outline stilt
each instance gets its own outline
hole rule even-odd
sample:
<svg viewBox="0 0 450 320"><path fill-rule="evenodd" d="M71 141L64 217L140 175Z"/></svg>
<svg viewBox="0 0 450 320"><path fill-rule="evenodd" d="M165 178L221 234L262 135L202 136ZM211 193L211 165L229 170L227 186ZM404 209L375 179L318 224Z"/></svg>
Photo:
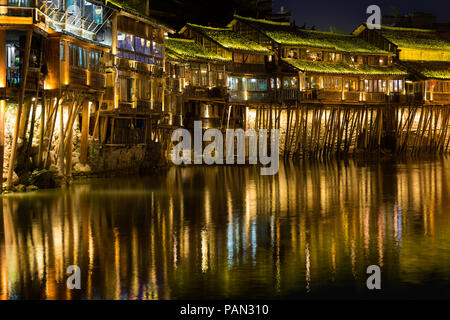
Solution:
<svg viewBox="0 0 450 320"><path fill-rule="evenodd" d="M0 173L1 177L0 182L1 180L0 190L0 194L3 190L3 181L4 161L4 144L5 124L5 112L6 104L5 100L0 100Z"/></svg>
<svg viewBox="0 0 450 320"><path fill-rule="evenodd" d="M22 109L25 96L26 83L28 74L30 55L32 36L32 31L31 29L27 31L26 40L24 60L22 71L22 79L21 88L19 96L19 101L17 109L14 135L11 150L11 154L9 162L9 168L7 180L7 188L9 189L13 186L13 181L12 181L14 169L14 164L16 153L19 131Z"/></svg>
<svg viewBox="0 0 450 320"><path fill-rule="evenodd" d="M89 114L89 101L85 101L83 104L82 117L82 125L81 140L80 161L83 165L87 163L88 143L89 119L90 115ZM113 132L110 134L113 135Z"/></svg>

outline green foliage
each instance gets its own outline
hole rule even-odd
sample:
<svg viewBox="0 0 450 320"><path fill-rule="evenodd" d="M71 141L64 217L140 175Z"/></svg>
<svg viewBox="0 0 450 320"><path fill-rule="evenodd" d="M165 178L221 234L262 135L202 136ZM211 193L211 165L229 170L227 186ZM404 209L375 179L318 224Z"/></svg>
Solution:
<svg viewBox="0 0 450 320"><path fill-rule="evenodd" d="M381 31L382 35L387 39L399 47L412 48L443 50L450 50L450 42L443 39L439 36L437 32L433 30L410 28L390 27L386 26L382 26Z"/></svg>
<svg viewBox="0 0 450 320"><path fill-rule="evenodd" d="M199 45L193 40L179 39L170 38L166 40L166 53L168 58L176 61L185 60L196 59L200 59L216 61L222 62L231 61L231 58L229 59L220 56L212 52L207 50Z"/></svg>
<svg viewBox="0 0 450 320"><path fill-rule="evenodd" d="M331 74L356 75L405 75L408 73L399 67L395 65L389 66L378 66L364 65L354 66L343 63L333 63L309 61L305 61L290 59L283 59L285 62L303 72L313 72Z"/></svg>
<svg viewBox="0 0 450 320"><path fill-rule="evenodd" d="M282 45L326 49L341 52L359 53L390 54L389 52L380 49L353 35L349 35L338 33L303 29L293 26L288 23L277 23L266 20L243 17L235 15L235 19L239 20L258 30L275 42Z"/></svg>
<svg viewBox="0 0 450 320"><path fill-rule="evenodd" d="M245 52L257 54L273 54L270 50L253 41L242 36L239 33L235 32L230 28L217 28L202 26L197 25L188 23L187 26L206 36L219 44L225 48L232 50L240 51Z"/></svg>
<svg viewBox="0 0 450 320"><path fill-rule="evenodd" d="M446 62L440 61L406 61L402 63L404 64L411 72L423 77L423 78L434 79L450 80L450 61Z"/></svg>

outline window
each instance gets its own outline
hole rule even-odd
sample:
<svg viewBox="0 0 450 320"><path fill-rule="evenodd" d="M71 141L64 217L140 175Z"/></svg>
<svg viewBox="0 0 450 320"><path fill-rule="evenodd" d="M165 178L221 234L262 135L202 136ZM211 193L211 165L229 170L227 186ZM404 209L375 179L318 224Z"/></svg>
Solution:
<svg viewBox="0 0 450 320"><path fill-rule="evenodd" d="M69 44L69 65L74 66L86 69L88 68L88 56L87 51L86 49L73 44Z"/></svg>
<svg viewBox="0 0 450 320"><path fill-rule="evenodd" d="M135 90L134 86L135 80L131 78L120 77L119 80L120 90L120 101L127 102L132 102L134 99L135 94Z"/></svg>
<svg viewBox="0 0 450 320"><path fill-rule="evenodd" d="M267 89L267 80L265 79L260 79L250 78L252 79L247 79L247 91L266 91Z"/></svg>
<svg viewBox="0 0 450 320"><path fill-rule="evenodd" d="M157 57L160 58L162 58L163 54L162 45L158 43L153 41L152 43L153 45L152 50L152 54Z"/></svg>
<svg viewBox="0 0 450 320"><path fill-rule="evenodd" d="M345 85L344 90L347 91L358 91L358 83L357 79L345 79Z"/></svg>
<svg viewBox="0 0 450 320"><path fill-rule="evenodd" d="M64 41L60 41L60 61L65 61L65 43Z"/></svg>
<svg viewBox="0 0 450 320"><path fill-rule="evenodd" d="M103 66L102 62L100 61L102 57L102 53L97 51L90 51L89 54L89 70L92 71L98 72L102 72Z"/></svg>
<svg viewBox="0 0 450 320"><path fill-rule="evenodd" d="M323 61L323 52L321 51L306 50L307 59L313 61Z"/></svg>
<svg viewBox="0 0 450 320"><path fill-rule="evenodd" d="M298 57L298 49L294 48L290 49L289 49L287 53L287 57L293 59L297 59Z"/></svg>
<svg viewBox="0 0 450 320"><path fill-rule="evenodd" d="M74 65L75 54L75 50L74 45L70 44L69 45L69 63L71 66Z"/></svg>
<svg viewBox="0 0 450 320"><path fill-rule="evenodd" d="M8 0L8 6L26 7L32 7L33 5L33 1L31 0Z"/></svg>
<svg viewBox="0 0 450 320"><path fill-rule="evenodd" d="M385 80L377 80L368 79L361 81L362 86L361 87L363 91L368 92L376 92L383 93L387 91L387 81ZM394 88L394 84L392 84L392 88Z"/></svg>
<svg viewBox="0 0 450 320"><path fill-rule="evenodd" d="M287 77L283 78L283 88L286 89L294 89L298 88L298 81L296 77Z"/></svg>
<svg viewBox="0 0 450 320"><path fill-rule="evenodd" d="M163 50L163 45L153 41L143 38L126 33L122 32L118 32L118 37L117 48L119 49L117 55L120 58L132 60L162 66Z"/></svg>
<svg viewBox="0 0 450 320"><path fill-rule="evenodd" d="M201 65L200 72L201 75L200 80L200 85L202 86L206 86L208 84L207 69L207 65Z"/></svg>
<svg viewBox="0 0 450 320"><path fill-rule="evenodd" d="M401 80L389 80L389 86L390 92L395 92L393 93L402 92L403 90L403 81Z"/></svg>
<svg viewBox="0 0 450 320"><path fill-rule="evenodd" d="M230 90L237 90L241 91L244 90L243 85L243 79L241 78L230 78L232 77L228 78L228 86Z"/></svg>
<svg viewBox="0 0 450 320"><path fill-rule="evenodd" d="M138 37L135 37L135 48L137 53L140 53L145 54L146 44L146 40L142 38Z"/></svg>
<svg viewBox="0 0 450 320"><path fill-rule="evenodd" d="M233 61L236 63L244 63L244 61L243 54L235 53L234 53L233 57Z"/></svg>

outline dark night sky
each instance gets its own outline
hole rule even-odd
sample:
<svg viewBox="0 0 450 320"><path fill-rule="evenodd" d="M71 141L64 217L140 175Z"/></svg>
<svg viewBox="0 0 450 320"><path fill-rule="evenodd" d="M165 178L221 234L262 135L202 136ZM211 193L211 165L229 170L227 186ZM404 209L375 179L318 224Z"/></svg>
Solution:
<svg viewBox="0 0 450 320"><path fill-rule="evenodd" d="M316 29L328 31L330 26L334 26L347 32L351 32L362 22L367 20L366 8L370 5L375 4L381 7L382 15L392 15L391 6L397 6L400 10L401 14L416 12L424 12L433 14L438 17L438 22L450 22L450 0L355 0L351 1L329 0L274 0L274 12L278 12L282 5L288 10L292 12L292 16L298 26L302 26L306 21L308 29L315 24Z"/></svg>

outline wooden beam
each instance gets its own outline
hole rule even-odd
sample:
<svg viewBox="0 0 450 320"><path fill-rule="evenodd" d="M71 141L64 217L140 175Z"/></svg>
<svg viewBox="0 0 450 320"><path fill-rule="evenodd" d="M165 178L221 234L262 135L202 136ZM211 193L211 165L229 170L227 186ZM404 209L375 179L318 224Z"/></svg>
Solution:
<svg viewBox="0 0 450 320"><path fill-rule="evenodd" d="M82 125L81 140L80 161L83 165L87 163L88 148L88 144L89 122L89 116L90 118L89 111L89 101L85 101L83 104L82 117Z"/></svg>
<svg viewBox="0 0 450 320"><path fill-rule="evenodd" d="M102 92L99 97L99 107L98 107L96 119L94 127L93 136L95 138L97 134L99 124L99 120L101 109L101 107L103 103L103 98L104 94Z"/></svg>
<svg viewBox="0 0 450 320"><path fill-rule="evenodd" d="M22 109L25 93L26 83L28 74L30 55L32 36L32 31L31 29L27 31L26 40L24 61L22 71L22 77L21 90L19 96L19 101L17 109L14 135L11 149L11 153L9 163L9 168L7 180L7 188L10 189L13 185L13 181L12 181L14 169L14 164L16 153L17 145L19 130L20 121Z"/></svg>
<svg viewBox="0 0 450 320"><path fill-rule="evenodd" d="M40 128L39 144L38 155L37 166L40 168L42 164L42 159L44 147L44 134L46 126L45 120L47 104L47 98L45 94L45 92L41 102L41 106Z"/></svg>
<svg viewBox="0 0 450 320"><path fill-rule="evenodd" d="M62 103L60 103L60 116L59 114L60 122L60 135L59 139L60 145L60 153L59 158L60 162L59 163L60 167L60 171L63 176L65 174L64 167L64 104Z"/></svg>
<svg viewBox="0 0 450 320"><path fill-rule="evenodd" d="M0 192L4 191L3 190L3 179L4 159L4 143L5 123L5 113L6 101L4 100L0 100L0 182L1 180L0 188Z"/></svg>

